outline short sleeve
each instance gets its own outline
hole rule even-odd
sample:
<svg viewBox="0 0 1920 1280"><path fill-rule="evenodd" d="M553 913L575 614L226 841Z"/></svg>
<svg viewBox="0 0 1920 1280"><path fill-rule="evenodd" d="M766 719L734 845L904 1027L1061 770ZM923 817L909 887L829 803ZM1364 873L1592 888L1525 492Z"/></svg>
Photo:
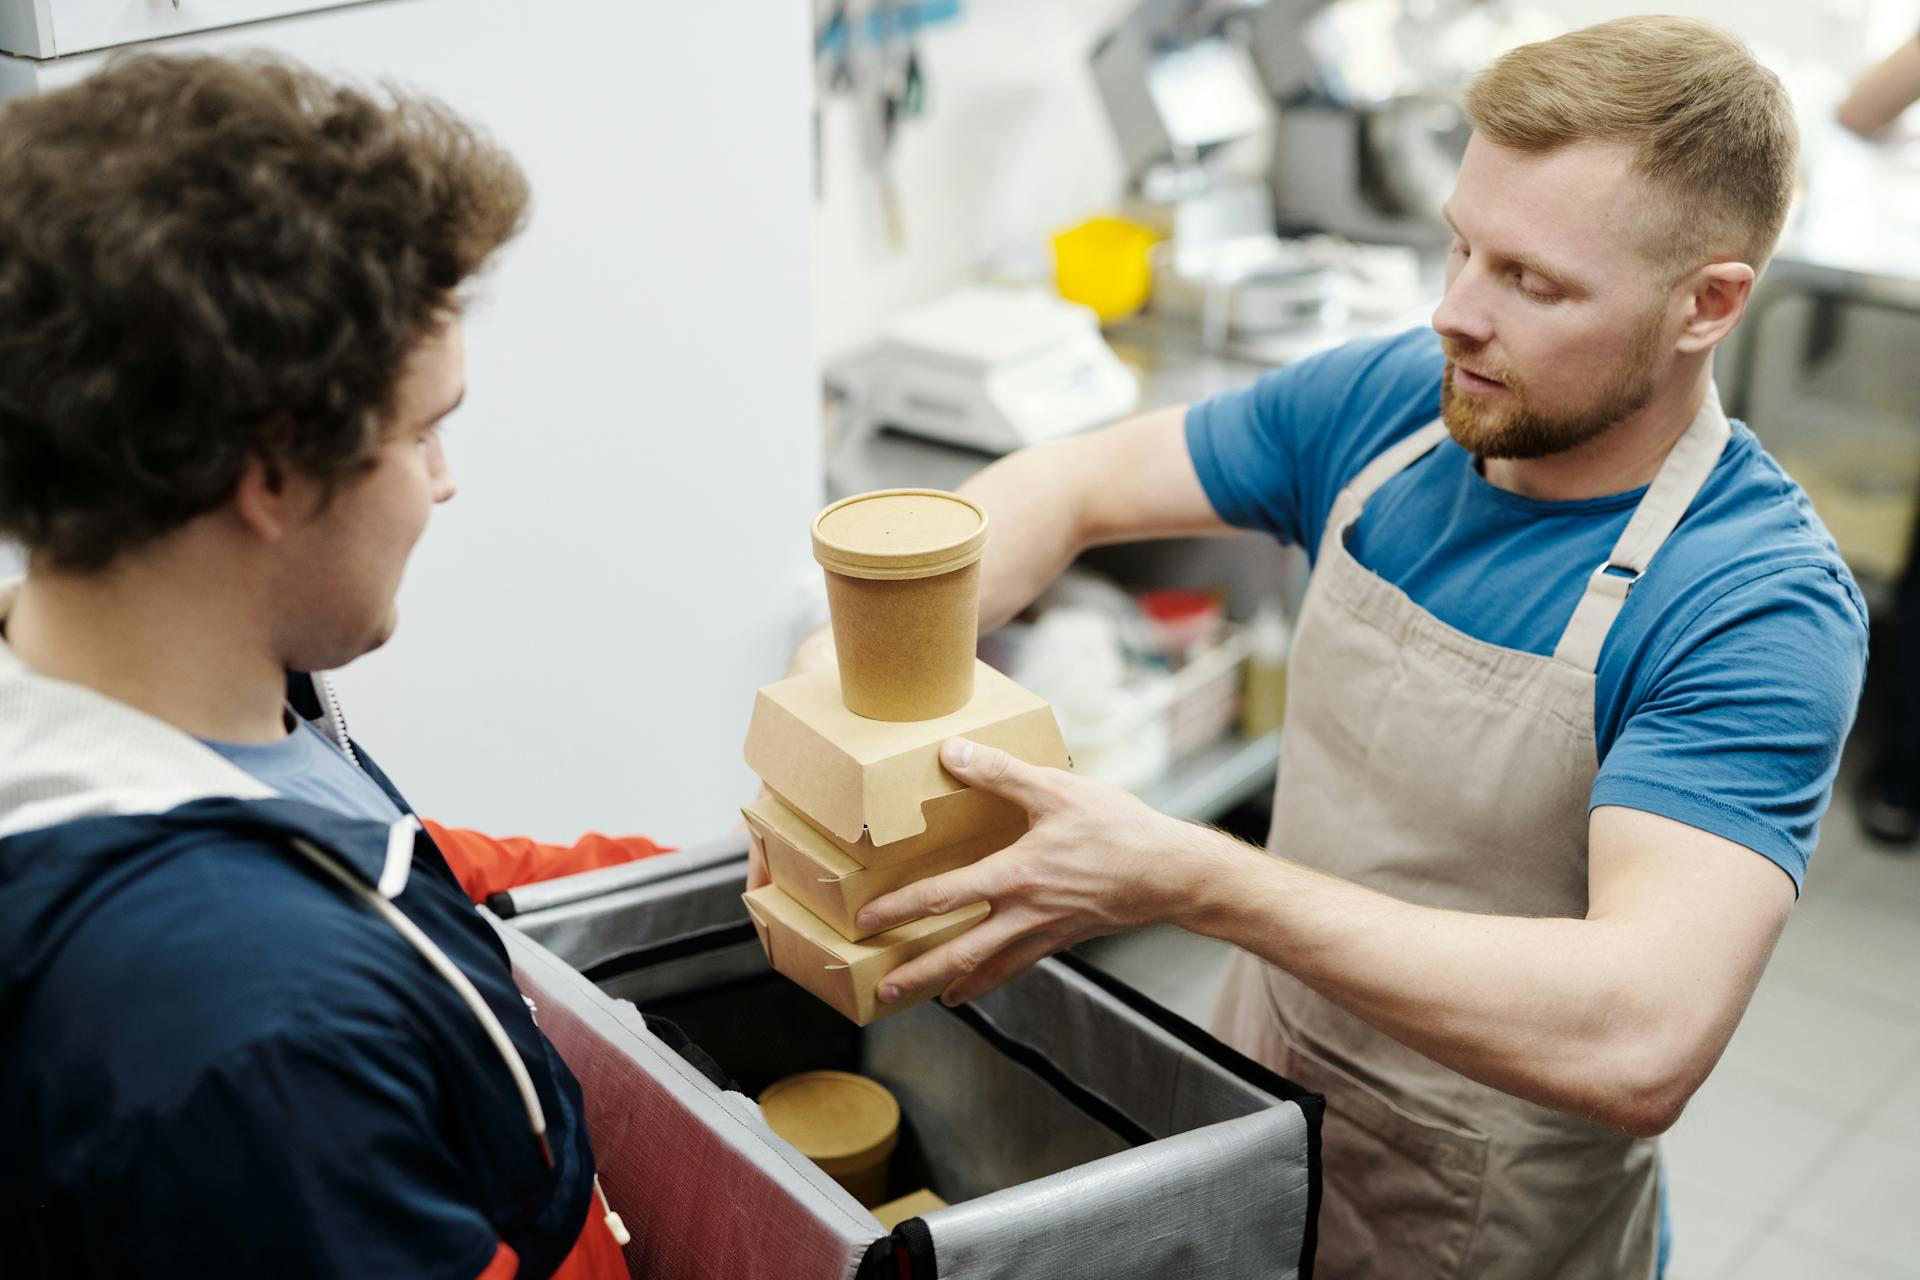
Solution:
<svg viewBox="0 0 1920 1280"><path fill-rule="evenodd" d="M1205 493L1221 520L1237 527L1266 533L1314 552L1335 496L1366 462L1437 414L1443 361L1435 332L1420 328L1389 338L1358 341L1263 375L1250 385L1194 405L1185 419L1188 448Z"/></svg>
<svg viewBox="0 0 1920 1280"><path fill-rule="evenodd" d="M1801 887L1865 677L1866 625L1851 594L1826 565L1783 568L1741 584L1707 605L1643 677L1643 686L1601 766L1591 794L1591 806L1618 805L1659 814L1746 846L1779 865Z"/></svg>
<svg viewBox="0 0 1920 1280"><path fill-rule="evenodd" d="M337 1278L394 1275L472 1279L490 1263L500 1243L472 1197L463 1193L461 1164L435 1127L440 1111L429 1065L409 1038L377 1027L333 1025L339 1034L322 1046L299 1034L256 1041L200 1074L192 1089L172 1106L147 1110L120 1121L74 1185L80 1201L63 1207L70 1247L99 1275ZM97 1230L85 1221L97 1210Z"/></svg>

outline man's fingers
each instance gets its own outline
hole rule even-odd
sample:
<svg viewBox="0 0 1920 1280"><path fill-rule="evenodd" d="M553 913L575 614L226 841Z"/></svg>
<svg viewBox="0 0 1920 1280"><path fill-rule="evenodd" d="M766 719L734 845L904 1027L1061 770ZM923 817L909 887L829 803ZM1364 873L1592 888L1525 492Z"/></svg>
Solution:
<svg viewBox="0 0 1920 1280"><path fill-rule="evenodd" d="M915 919L948 913L987 899L989 895L986 880L990 872L983 861L916 882L868 903L858 914L857 923L862 930L881 931Z"/></svg>
<svg viewBox="0 0 1920 1280"><path fill-rule="evenodd" d="M761 838L750 830L748 836L748 865L746 883L746 890L750 892L770 882L770 877L767 869L764 848Z"/></svg>
<svg viewBox="0 0 1920 1280"><path fill-rule="evenodd" d="M1019 804L1031 814L1047 812L1054 798L1053 775L1058 772L1022 761L1003 750L974 743L963 738L955 738L943 743L941 761L948 771L970 787L990 792Z"/></svg>
<svg viewBox="0 0 1920 1280"><path fill-rule="evenodd" d="M967 976L951 983L942 993L941 1000L950 1006L967 1002L987 994L1022 974L1045 957L1060 949L1063 944L1044 932L1036 932L1002 948L998 954Z"/></svg>
<svg viewBox="0 0 1920 1280"><path fill-rule="evenodd" d="M957 937L899 967L883 977L878 990L880 1001L889 1003L926 989L944 990L957 979L963 978L987 966L1000 951L1018 939L1031 925L1017 910L1005 914L995 913Z"/></svg>

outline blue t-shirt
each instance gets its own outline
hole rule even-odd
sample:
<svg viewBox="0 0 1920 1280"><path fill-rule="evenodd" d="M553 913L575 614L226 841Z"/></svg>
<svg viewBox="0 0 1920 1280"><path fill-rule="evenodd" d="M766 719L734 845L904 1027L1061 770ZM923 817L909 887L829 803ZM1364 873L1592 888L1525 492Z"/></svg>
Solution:
<svg viewBox="0 0 1920 1280"><path fill-rule="evenodd" d="M385 791L334 742L312 724L289 709L295 727L285 738L265 744L242 744L202 739L207 747L287 798L302 801L351 817L364 818L390 825L404 816Z"/></svg>
<svg viewBox="0 0 1920 1280"><path fill-rule="evenodd" d="M1832 540L1801 490L1738 422L1701 494L1631 592L1599 655L1595 715L1599 768L1589 806L1618 805L1659 814L1753 848L1802 883L1864 677L1867 631L1865 606ZM1645 489L1588 500L1553 502L1522 497L1489 484L1468 452L1448 438L1374 494L1348 540L1355 559L1447 624L1487 643L1551 655L1592 571L1606 559ZM1185 421L1188 445L1205 492L1219 515L1234 526L1264 531L1315 554L1335 497L1371 459L1438 416L1443 359L1437 334L1422 328L1388 339L1358 342L1265 375L1251 386L1193 406Z"/></svg>

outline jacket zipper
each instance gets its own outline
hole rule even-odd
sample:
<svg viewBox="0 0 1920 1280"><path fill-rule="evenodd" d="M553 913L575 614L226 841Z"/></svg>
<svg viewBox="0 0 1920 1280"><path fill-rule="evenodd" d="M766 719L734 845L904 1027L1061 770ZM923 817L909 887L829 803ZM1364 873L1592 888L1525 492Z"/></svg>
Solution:
<svg viewBox="0 0 1920 1280"><path fill-rule="evenodd" d="M331 726L339 746L357 768L362 767L350 742L341 704L330 682L325 675L317 672L312 674L312 678L325 697L329 710Z"/></svg>

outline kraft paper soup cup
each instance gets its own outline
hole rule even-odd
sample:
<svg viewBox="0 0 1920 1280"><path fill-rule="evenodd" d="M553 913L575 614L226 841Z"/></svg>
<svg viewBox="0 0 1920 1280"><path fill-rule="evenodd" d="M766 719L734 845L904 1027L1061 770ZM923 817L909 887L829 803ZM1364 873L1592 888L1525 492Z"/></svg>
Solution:
<svg viewBox="0 0 1920 1280"><path fill-rule="evenodd" d="M900 1109L892 1093L874 1080L847 1072L820 1070L787 1077L767 1087L757 1099L768 1126L839 1183L863 1205L872 1208L884 1200L890 1157L899 1139Z"/></svg>
<svg viewBox="0 0 1920 1280"><path fill-rule="evenodd" d="M961 709L971 699L978 628L979 564L987 536L987 515L979 506L957 495L937 490L895 489L857 495L828 506L812 523L814 557L824 567L844 704L856 714L881 721L931 720Z"/></svg>

